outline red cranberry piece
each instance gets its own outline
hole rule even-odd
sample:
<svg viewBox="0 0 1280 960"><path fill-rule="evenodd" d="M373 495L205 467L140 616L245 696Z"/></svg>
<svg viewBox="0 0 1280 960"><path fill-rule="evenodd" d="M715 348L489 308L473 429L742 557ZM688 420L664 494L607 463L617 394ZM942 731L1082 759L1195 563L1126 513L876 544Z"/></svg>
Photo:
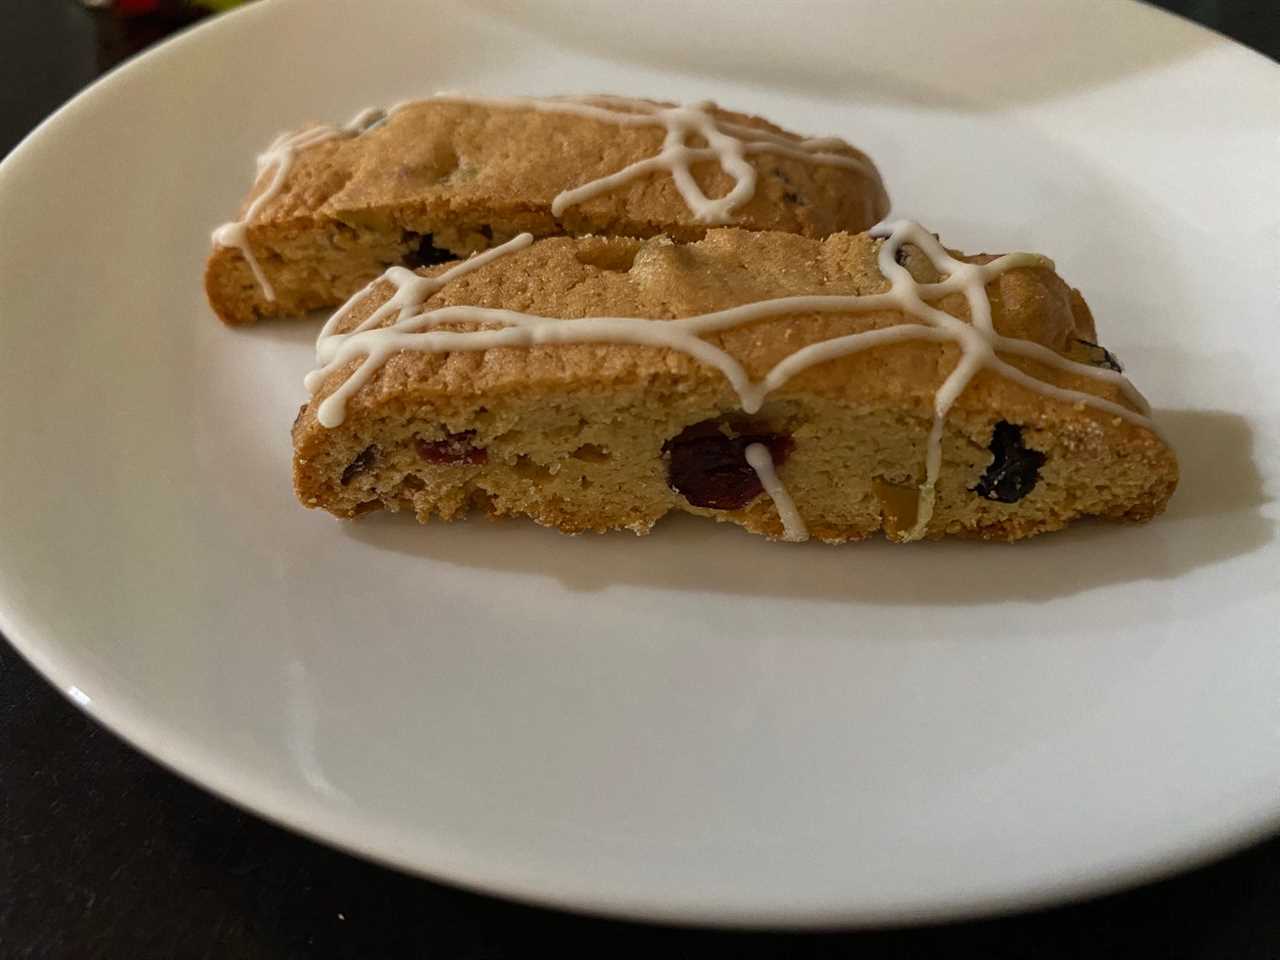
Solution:
<svg viewBox="0 0 1280 960"><path fill-rule="evenodd" d="M764 443L776 465L784 463L794 444L790 435L764 432L728 436L717 421L708 420L691 426L664 444L663 453L669 455L668 485L694 506L730 510L743 508L764 491L759 478L744 456L746 448L754 443Z"/></svg>
<svg viewBox="0 0 1280 960"><path fill-rule="evenodd" d="M488 460L487 449L475 446L471 442L475 435L474 429L457 433L449 433L444 439L431 441L416 437L416 446L419 454L424 461L434 464L485 464Z"/></svg>

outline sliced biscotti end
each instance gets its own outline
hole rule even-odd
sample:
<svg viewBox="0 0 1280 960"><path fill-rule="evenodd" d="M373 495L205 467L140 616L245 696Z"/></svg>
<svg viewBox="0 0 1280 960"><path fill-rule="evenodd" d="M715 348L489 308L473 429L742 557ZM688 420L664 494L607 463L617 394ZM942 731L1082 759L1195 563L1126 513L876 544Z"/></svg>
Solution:
<svg viewBox="0 0 1280 960"><path fill-rule="evenodd" d="M250 231L261 269L271 277L271 294L269 298L250 265L236 249L222 247L214 250L205 265L204 280L205 294L216 315L226 324L234 326L249 325L265 319L297 316L340 303L382 274L388 265L404 262L414 248L413 237L400 242L384 242L381 238L329 224L326 229L303 232L282 228L266 228Z"/></svg>
<svg viewBox="0 0 1280 960"><path fill-rule="evenodd" d="M778 539L858 540L882 531L895 540L956 536L1014 539L1059 528L1082 515L1141 521L1162 510L1177 481L1177 464L1130 385L1106 365L1115 358L1082 334L1095 331L1081 300L1041 259L954 258L926 233L899 225L886 237L838 236L819 242L790 235L719 229L692 245L663 240L551 239L508 251L472 269L440 267L380 283L321 338L333 361L312 380L316 392L294 426L295 486L302 502L349 518L372 509L412 509L420 519L458 517L474 507L492 515L522 515L569 532L622 528L643 532L670 509L714 517ZM936 414L949 381L978 359L941 419ZM972 338L974 303L990 305L991 332ZM815 361L774 382L769 377L808 355ZM708 349L666 338L681 328ZM420 304L406 296L422 278ZM394 294L407 315L385 307ZM721 328L696 327L718 316Z"/></svg>

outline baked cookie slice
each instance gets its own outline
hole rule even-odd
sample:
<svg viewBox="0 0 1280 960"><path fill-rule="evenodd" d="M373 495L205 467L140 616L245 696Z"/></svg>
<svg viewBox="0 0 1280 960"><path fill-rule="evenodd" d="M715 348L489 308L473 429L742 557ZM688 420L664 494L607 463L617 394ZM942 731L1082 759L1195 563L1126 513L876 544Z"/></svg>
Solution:
<svg viewBox="0 0 1280 960"><path fill-rule="evenodd" d="M317 369L307 378L312 397L293 424L295 488L301 503L350 518L375 509L412 509L420 520L457 518L473 508L494 516L523 516L570 533L625 528L642 534L672 509L728 521L775 539L843 542L882 532L898 542L951 535L1012 540L1062 527L1080 516L1142 522L1162 512L1177 482L1178 466L1142 398L1098 340L1086 303L1041 256L965 256L948 251L920 225L902 221L868 233L813 239L782 233L718 228L696 242L610 238L517 238L457 265L414 272L395 267L339 309L319 336Z"/></svg>
<svg viewBox="0 0 1280 960"><path fill-rule="evenodd" d="M218 227L204 277L208 300L219 317L232 325L336 305L391 265L418 267L456 259L530 231L534 236L600 234L697 240L710 225L731 223L752 230L780 230L812 237L866 229L885 216L889 204L879 174L866 155L838 139L805 139L762 120L704 103L686 106L611 97L529 99L441 96L384 110L366 110L344 127L318 126L279 138L258 159L258 178L236 221Z"/></svg>

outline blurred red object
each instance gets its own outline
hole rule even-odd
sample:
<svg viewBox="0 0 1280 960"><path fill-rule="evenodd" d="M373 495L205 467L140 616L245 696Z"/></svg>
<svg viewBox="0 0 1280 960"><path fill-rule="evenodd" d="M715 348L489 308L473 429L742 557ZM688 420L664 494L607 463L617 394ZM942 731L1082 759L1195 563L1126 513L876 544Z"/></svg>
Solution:
<svg viewBox="0 0 1280 960"><path fill-rule="evenodd" d="M247 0L81 0L82 4L91 8L108 10L115 14L127 17L153 15L188 18L205 14L211 11L226 10Z"/></svg>

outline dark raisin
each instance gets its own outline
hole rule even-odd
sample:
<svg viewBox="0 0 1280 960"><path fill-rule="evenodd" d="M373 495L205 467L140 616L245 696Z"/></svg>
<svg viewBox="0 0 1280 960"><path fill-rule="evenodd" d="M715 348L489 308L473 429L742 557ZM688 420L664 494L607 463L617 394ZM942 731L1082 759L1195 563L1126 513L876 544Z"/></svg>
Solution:
<svg viewBox="0 0 1280 960"><path fill-rule="evenodd" d="M403 265L410 269L414 269L441 264L459 259L457 255L451 251L434 246L432 233L421 234L405 231L402 236L403 242L412 244L416 241L416 246L403 256Z"/></svg>
<svg viewBox="0 0 1280 960"><path fill-rule="evenodd" d="M799 195L792 191L787 191L783 193L783 198L786 203L793 204L799 204L801 201Z"/></svg>
<svg viewBox="0 0 1280 960"><path fill-rule="evenodd" d="M895 262L900 266L907 267L909 255L905 246L906 245L900 245L895 252Z"/></svg>
<svg viewBox="0 0 1280 960"><path fill-rule="evenodd" d="M1095 365L1118 372L1123 372L1123 367L1118 358L1108 350L1100 345L1082 338L1075 338L1076 342L1085 346L1089 354L1089 362Z"/></svg>
<svg viewBox="0 0 1280 960"><path fill-rule="evenodd" d="M1026 447L1023 441L1021 428L1005 421L996 423L989 448L993 455L993 461L973 489L980 497L1006 503L1014 503L1026 496L1035 486L1039 478L1039 469L1047 459L1043 453Z"/></svg>
<svg viewBox="0 0 1280 960"><path fill-rule="evenodd" d="M487 224L480 226L479 231L486 241L491 242L493 239L493 231L491 226Z"/></svg>
<svg viewBox="0 0 1280 960"><path fill-rule="evenodd" d="M354 458L343 471L340 478L340 484L345 487L357 476L369 469L376 462L379 451L377 445L370 445Z"/></svg>
<svg viewBox="0 0 1280 960"><path fill-rule="evenodd" d="M424 461L434 464L484 464L488 462L487 450L472 443L475 433L474 429L457 433L448 433L444 439L436 440L416 439L417 451Z"/></svg>
<svg viewBox="0 0 1280 960"><path fill-rule="evenodd" d="M663 445L663 453L669 456L668 485L694 506L730 510L743 508L764 491L759 478L744 456L746 448L753 443L764 443L776 464L783 464L794 445L790 435L755 431L733 436L728 435L720 422L709 420L688 427Z"/></svg>

